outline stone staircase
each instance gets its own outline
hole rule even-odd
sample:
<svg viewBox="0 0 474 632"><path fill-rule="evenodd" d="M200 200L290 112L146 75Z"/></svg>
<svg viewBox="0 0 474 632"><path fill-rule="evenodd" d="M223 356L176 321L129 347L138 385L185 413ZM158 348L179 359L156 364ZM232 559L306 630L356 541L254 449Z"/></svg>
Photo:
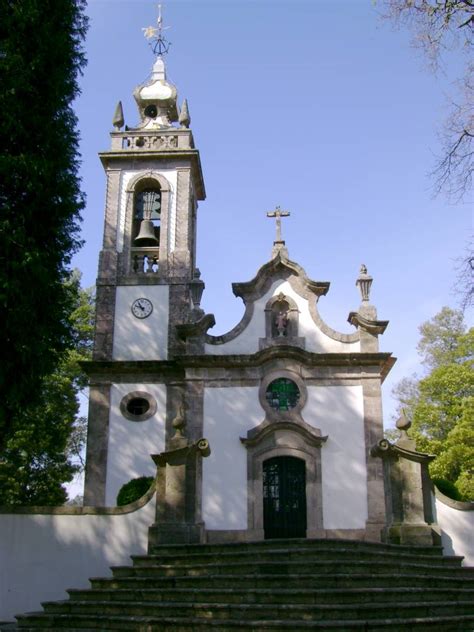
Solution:
<svg viewBox="0 0 474 632"><path fill-rule="evenodd" d="M440 547L412 547L340 540L311 540L294 539L232 544L172 545L154 547L150 555L132 557L133 566L112 567L112 578L92 578L90 589L69 590L70 600L43 603L44 611L18 616L18 627L24 630L122 630L146 632L216 631L321 630L341 631L362 630L378 631L423 630L474 630L474 568L462 568L460 557L442 557Z"/></svg>

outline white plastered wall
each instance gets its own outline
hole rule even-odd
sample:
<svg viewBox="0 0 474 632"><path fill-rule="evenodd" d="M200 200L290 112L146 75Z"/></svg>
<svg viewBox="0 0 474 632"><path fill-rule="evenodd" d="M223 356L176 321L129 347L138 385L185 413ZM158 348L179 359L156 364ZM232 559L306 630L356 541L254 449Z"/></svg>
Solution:
<svg viewBox="0 0 474 632"><path fill-rule="evenodd" d="M164 451L165 443L166 395L166 387L162 384L113 384L111 388L111 403L109 423L109 435L106 488L106 506L115 506L118 492L123 484L134 478L142 476L154 476L156 469L150 455ZM144 391L153 397L157 403L157 409L155 414L147 420L139 422L132 421L124 417L120 410L120 403L124 396L134 391Z"/></svg>
<svg viewBox="0 0 474 632"><path fill-rule="evenodd" d="M41 601L67 599L66 588L90 588L88 578L96 576L111 576L110 565L130 565L130 554L147 554L148 527L155 521L155 501L151 500L142 508L131 513L115 515L102 515L0 514L0 621L12 621L16 614L40 610Z"/></svg>
<svg viewBox="0 0 474 632"><path fill-rule="evenodd" d="M308 400L302 412L303 419L312 426L320 429L323 435L329 435L327 442L321 448L323 497L323 528L328 529L364 529L368 514L367 503L367 479L364 438L363 397L361 386L309 386L308 391ZM259 401L257 387L217 387L206 389L204 399L204 436L209 439L212 451L211 456L203 461L203 515L207 529L247 529L247 451L240 441L240 437L246 437L247 431L262 422L265 415Z"/></svg>
<svg viewBox="0 0 474 632"><path fill-rule="evenodd" d="M114 324L113 360L167 360L168 332L169 304L169 288L165 285L131 285L117 287ZM139 319L132 314L131 305L138 298L147 298L153 303L153 311L147 318Z"/></svg>
<svg viewBox="0 0 474 632"><path fill-rule="evenodd" d="M240 441L240 437L246 437L247 431L256 426L263 420L264 414L258 398L258 387L239 387L219 388L205 388L204 399L204 436L210 441L211 455L203 461L203 516L207 529L247 529L247 451Z"/></svg>
<svg viewBox="0 0 474 632"><path fill-rule="evenodd" d="M464 556L463 564L467 566L474 566L474 509L470 511L459 510L443 503L439 498L434 499L436 519L438 524L441 529L443 552L444 555L459 555Z"/></svg>
<svg viewBox="0 0 474 632"><path fill-rule="evenodd" d="M144 177L156 175L160 175L166 179L170 184L169 211L169 251L173 252L175 248L176 238L176 219L177 215L176 206L176 197L175 193L177 185L177 173L176 169L164 169L154 170L147 170L125 171L121 172L119 211L117 230L117 252L123 252L127 201L127 190L132 179L140 175Z"/></svg>
<svg viewBox="0 0 474 632"><path fill-rule="evenodd" d="M323 495L323 525L325 529L365 529L368 516L367 493L367 475L365 449L363 395L362 386L308 386L308 400L302 414L307 423L320 429L323 435L329 435L321 450L322 481Z"/></svg>
<svg viewBox="0 0 474 632"><path fill-rule="evenodd" d="M217 355L236 354L249 354L257 352L259 348L259 338L265 338L265 307L269 299L282 293L295 301L299 310L299 318L298 337L306 337L306 351L322 353L360 352L360 342L347 343L336 340L323 333L314 321L310 313L308 301L295 292L288 281L279 280L274 282L269 291L255 302L253 317L241 334L227 343L217 345L205 344L205 353Z"/></svg>

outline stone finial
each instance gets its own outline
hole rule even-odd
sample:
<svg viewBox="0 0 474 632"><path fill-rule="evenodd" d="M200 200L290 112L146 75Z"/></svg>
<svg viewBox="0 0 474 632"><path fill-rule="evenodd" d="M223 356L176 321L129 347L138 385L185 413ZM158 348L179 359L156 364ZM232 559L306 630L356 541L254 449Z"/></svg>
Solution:
<svg viewBox="0 0 474 632"><path fill-rule="evenodd" d="M416 451L416 445L415 441L408 436L407 432L411 426L411 421L407 418L406 413L404 409L402 409L399 418L396 423L396 427L401 431L401 435L397 442L397 445L403 447L411 449Z"/></svg>
<svg viewBox="0 0 474 632"><path fill-rule="evenodd" d="M178 411L176 416L172 422L172 426L175 430L175 434L173 438L178 439L184 438L184 429L186 425L185 412L185 406L183 403L179 406Z"/></svg>
<svg viewBox="0 0 474 632"><path fill-rule="evenodd" d="M400 416L396 423L396 427L403 432L407 433L406 432L411 426L411 421L406 417L406 413L404 408L403 410L402 408Z"/></svg>
<svg viewBox="0 0 474 632"><path fill-rule="evenodd" d="M360 270L359 276L356 281L356 286L358 286L361 293L362 301L364 302L368 302L370 298L370 292L371 286L373 282L373 278L367 273L367 267L362 263Z"/></svg>
<svg viewBox="0 0 474 632"><path fill-rule="evenodd" d="M190 125L191 119L189 112L189 109L187 99L185 99L182 104L180 111L179 118L179 123L182 129L183 128L188 129Z"/></svg>
<svg viewBox="0 0 474 632"><path fill-rule="evenodd" d="M124 125L124 119L122 103L120 100L117 104L114 114L112 123L116 131L120 131L120 130Z"/></svg>

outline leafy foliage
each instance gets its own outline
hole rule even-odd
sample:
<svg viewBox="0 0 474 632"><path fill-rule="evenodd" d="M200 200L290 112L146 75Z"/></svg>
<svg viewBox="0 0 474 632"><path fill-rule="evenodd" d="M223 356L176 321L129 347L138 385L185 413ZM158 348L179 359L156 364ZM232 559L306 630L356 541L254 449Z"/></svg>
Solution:
<svg viewBox="0 0 474 632"><path fill-rule="evenodd" d="M446 496L454 500L462 500L462 496L455 485L449 481L445 479L441 478L433 478L432 480L434 485Z"/></svg>
<svg viewBox="0 0 474 632"><path fill-rule="evenodd" d="M150 488L154 481L154 477L147 477L143 476L131 480L122 486L117 496L117 506L123 506L139 500Z"/></svg>
<svg viewBox="0 0 474 632"><path fill-rule="evenodd" d="M406 26L413 32L413 44L423 52L435 71L440 66L445 52L459 47L466 52L466 61L463 73L458 82L458 95L453 103L441 136L443 151L433 172L437 192L443 190L458 200L469 193L472 183L474 156L473 144L474 136L474 123L472 114L474 103L474 65L471 58L473 42L474 24L474 3L470 0L380 0L380 4L385 8L385 16L393 20L396 24Z"/></svg>
<svg viewBox="0 0 474 632"><path fill-rule="evenodd" d="M402 380L393 391L412 423L409 435L416 440L417 448L437 456L430 468L431 476L443 478L453 483L464 498L474 500L474 373L473 369L474 351L474 327L467 332L461 312L445 307L432 320L422 324L420 328L421 338L418 349L423 356L423 363L432 370L423 379L409 378Z"/></svg>
<svg viewBox="0 0 474 632"><path fill-rule="evenodd" d="M77 77L86 63L82 48L87 25L83 12L85 0L6 0L2 5L2 18L0 22L0 72L2 87L0 94L0 134L2 149L0 165L0 308L5 318L2 339L2 361L0 368L0 458L14 449L19 455L28 442L45 442L40 426L33 432L26 420L35 418L48 390L57 394L58 400L51 407L59 407L58 382L53 369L64 360L65 350L74 346L69 315L74 308L75 295L67 289L68 267L72 256L80 246L79 233L80 213L85 203L79 187L76 119L71 105L79 92ZM25 463L18 466L44 472L43 462ZM51 444L44 448L62 450L61 439L57 444L51 435ZM18 476L18 489L22 487L21 472Z"/></svg>
<svg viewBox="0 0 474 632"><path fill-rule="evenodd" d="M66 492L62 484L70 481L83 466L82 453L86 437L86 419L78 416L79 408L79 393L86 383L86 378L78 363L91 357L94 308L94 297L92 291L80 289L80 275L74 271L65 286L74 309L69 319L75 347L62 352L54 371L41 381L41 396L35 404L18 411L14 418L12 430L5 442L0 463L0 504L19 505L59 505L66 501Z"/></svg>

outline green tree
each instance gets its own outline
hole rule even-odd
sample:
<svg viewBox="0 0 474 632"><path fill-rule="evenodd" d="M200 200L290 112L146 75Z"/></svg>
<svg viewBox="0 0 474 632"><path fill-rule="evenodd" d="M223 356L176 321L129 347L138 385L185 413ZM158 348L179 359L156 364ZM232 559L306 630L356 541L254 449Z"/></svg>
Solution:
<svg viewBox="0 0 474 632"><path fill-rule="evenodd" d="M414 377L402 380L394 389L394 393L399 402L399 408L403 408L412 422L409 434L416 441L418 450L435 454L438 458L430 465L430 472L433 477L444 478L453 483L465 498L474 500L474 327L467 331L461 312L445 307L432 319L420 325L421 338L417 348L429 373L421 379Z"/></svg>
<svg viewBox="0 0 474 632"><path fill-rule="evenodd" d="M459 48L466 53L464 68L457 82L458 89L441 134L442 152L433 171L436 192L443 190L458 200L469 193L472 183L474 156L473 144L474 134L473 108L474 104L474 65L471 60L474 29L474 2L470 0L379 0L378 4L383 8L386 17L393 20L395 24L405 26L413 33L413 45L422 50L435 72L443 63L443 58L446 52Z"/></svg>
<svg viewBox="0 0 474 632"><path fill-rule="evenodd" d="M0 306L3 318L2 345L2 361L0 365L0 458L4 458L12 442L32 440L29 428L23 429L22 424L29 414L32 419L38 406L43 406L45 394L56 366L63 361L65 350L74 344L69 316L74 306L74 298L65 283L71 258L80 246L79 233L80 214L85 201L79 187L76 119L71 105L79 92L77 78L85 63L82 47L87 25L84 14L85 0L4 0L1 5L0 34L0 134L1 144L0 167Z"/></svg>
<svg viewBox="0 0 474 632"><path fill-rule="evenodd" d="M58 361L56 369L42 380L41 398L34 406L25 407L23 413L15 416L13 431L7 439L0 463L0 504L19 505L59 505L64 503L68 497L62 484L72 480L73 476L83 467L82 454L86 436L86 420L79 416L79 393L86 385L86 378L79 365L80 361L90 359L92 350L94 303L93 291L80 289L80 275L75 271L64 285L74 308L70 317L70 324L75 347L63 352Z"/></svg>

